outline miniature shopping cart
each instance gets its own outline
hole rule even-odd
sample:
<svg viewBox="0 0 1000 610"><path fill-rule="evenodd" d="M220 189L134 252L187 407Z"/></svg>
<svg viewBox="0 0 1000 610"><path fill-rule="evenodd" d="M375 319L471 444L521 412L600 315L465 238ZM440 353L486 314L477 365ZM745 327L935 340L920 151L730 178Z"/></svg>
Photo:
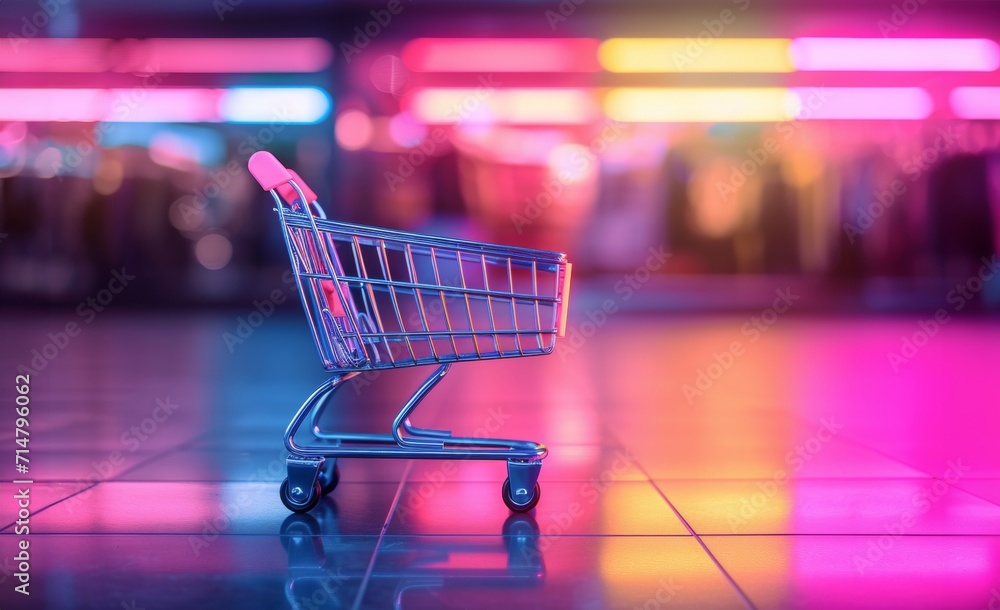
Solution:
<svg viewBox="0 0 1000 610"><path fill-rule="evenodd" d="M340 475L335 461L341 457L507 460L508 476L502 487L502 499L513 512L530 511L539 501L538 475L547 450L543 444L525 441L453 436L450 431L421 428L410 424L410 415L455 362L550 354L565 329L572 267L564 254L422 235L329 220L306 184L266 151L253 154L248 167L261 186L273 196L309 325L325 370L333 374L306 399L285 431L288 476L279 489L282 502L293 512L306 512L337 485ZM320 416L332 393L346 381L365 372L421 365L438 365L396 415L389 434L340 433L321 429ZM307 419L312 439L301 445L295 437Z"/></svg>

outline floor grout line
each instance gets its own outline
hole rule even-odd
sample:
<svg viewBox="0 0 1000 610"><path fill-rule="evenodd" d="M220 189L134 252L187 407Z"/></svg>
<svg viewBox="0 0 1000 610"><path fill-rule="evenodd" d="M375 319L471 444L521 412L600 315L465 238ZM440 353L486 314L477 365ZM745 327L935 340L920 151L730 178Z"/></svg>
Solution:
<svg viewBox="0 0 1000 610"><path fill-rule="evenodd" d="M662 489L650 480L657 492L661 496L684 526L696 540L733 588L749 610L756 610L755 605L751 601L745 591L737 584L735 580L711 551L701 537L681 514L679 511L666 496ZM636 466L645 472L645 470L640 464L636 463Z"/></svg>
<svg viewBox="0 0 1000 610"><path fill-rule="evenodd" d="M108 479L101 479L47 505L36 511L32 511L31 515L33 518L37 515L57 505L94 488L103 483L110 481L114 482L118 477L123 476L154 461L179 451L199 439L203 435L198 435L175 446L158 453L149 456L114 476ZM16 524L16 520L8 524L0 527L0 533ZM52 481L38 481L34 483L47 483ZM77 481L63 481L72 483Z"/></svg>
<svg viewBox="0 0 1000 610"><path fill-rule="evenodd" d="M648 482L667 504L691 536L695 539L731 586L748 610L756 610L755 606L751 601L745 591L736 583L734 579L715 556L698 534L667 497L663 491L654 481L647 470L641 465L637 455L634 461L635 467L641 471L646 478ZM615 433L609 432L614 441L619 444L621 448L631 453L631 449L625 444L620 441Z"/></svg>
<svg viewBox="0 0 1000 610"><path fill-rule="evenodd" d="M841 439L846 443L861 447L907 467L926 474L927 478L942 480L951 487L994 505L1000 506L1000 501L995 501L984 497L959 485L963 479L958 480L954 484L949 482L938 475L928 473L924 468L912 465L875 447L871 446L848 435ZM986 480L992 480L994 477L985 477ZM975 479L983 479L983 477L979 477ZM974 477L967 477L971 479Z"/></svg>
<svg viewBox="0 0 1000 610"><path fill-rule="evenodd" d="M409 460L400 480L396 493L390 506L384 522L378 536L371 558L367 567L354 602L352 606L352 610L356 610L360 608L368 584L371 578L378 555L380 549L386 533L397 506L401 498L410 471L413 465L413 459Z"/></svg>

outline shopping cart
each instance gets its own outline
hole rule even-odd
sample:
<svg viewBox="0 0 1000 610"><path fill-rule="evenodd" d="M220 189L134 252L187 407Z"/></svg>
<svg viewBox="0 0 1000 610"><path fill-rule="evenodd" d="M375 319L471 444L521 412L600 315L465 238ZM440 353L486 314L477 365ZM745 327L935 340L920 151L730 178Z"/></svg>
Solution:
<svg viewBox="0 0 1000 610"><path fill-rule="evenodd" d="M538 475L547 450L543 444L526 441L454 436L450 431L415 427L409 417L455 362L550 354L565 329L572 267L564 254L422 235L328 220L313 191L265 150L250 157L249 172L273 196L309 326L325 370L333 374L306 399L285 431L288 476L279 488L282 502L293 512L307 512L339 483L338 457L507 460L508 476L502 487L502 499L513 512L531 511L540 498ZM438 365L392 420L391 434L340 433L321 429L320 416L334 390L361 373L421 365ZM301 444L295 437L308 419L311 440Z"/></svg>

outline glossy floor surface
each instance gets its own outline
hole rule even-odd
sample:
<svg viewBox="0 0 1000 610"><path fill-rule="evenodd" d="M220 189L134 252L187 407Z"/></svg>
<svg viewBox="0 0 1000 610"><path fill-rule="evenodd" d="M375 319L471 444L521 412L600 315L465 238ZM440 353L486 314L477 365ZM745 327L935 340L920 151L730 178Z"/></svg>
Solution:
<svg viewBox="0 0 1000 610"><path fill-rule="evenodd" d="M74 314L4 315L1 322L4 420L0 440L0 582L0 607L7 608L549 608L747 608L1000 609L1000 416L996 366L1000 358L1000 324L985 318L955 319L922 338L921 317L780 317L755 332L751 315L642 317L621 312L592 325L585 310L576 311L568 340L550 357L457 365L413 418L416 425L448 427L462 433L541 440L551 448L541 473L542 500L532 515L511 517L499 495L506 468L499 462L341 460L342 483L308 515L290 515L277 496L284 469L281 433L296 407L324 377L301 314L274 315L256 327L240 327L250 313L173 316L116 312L110 307L90 323ZM355 378L345 385L322 425L329 428L383 432L426 368ZM17 366L35 368L30 380L30 472L15 473L14 384ZM30 477L30 535L15 534L15 478ZM30 541L30 597L16 594L19 540ZM80 326L76 336L62 335L68 321Z"/></svg>

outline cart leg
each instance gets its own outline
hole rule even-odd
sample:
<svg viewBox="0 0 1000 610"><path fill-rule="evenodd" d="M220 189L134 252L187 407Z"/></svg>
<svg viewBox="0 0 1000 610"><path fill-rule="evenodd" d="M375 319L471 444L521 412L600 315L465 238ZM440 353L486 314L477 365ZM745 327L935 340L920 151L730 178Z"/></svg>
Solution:
<svg viewBox="0 0 1000 610"><path fill-rule="evenodd" d="M338 484L340 479L340 471L337 465L337 458L326 458L318 474L318 481L320 482L322 494L324 495L328 494L334 490Z"/></svg>
<svg viewBox="0 0 1000 610"><path fill-rule="evenodd" d="M451 363L446 363L437 368L414 393L393 421L392 436L400 447L411 447L442 448L443 440L450 437L450 432L412 427L409 423L409 417L419 405L423 399L445 376L451 367ZM404 437L400 432L400 428L412 433L414 437Z"/></svg>
<svg viewBox="0 0 1000 610"><path fill-rule="evenodd" d="M323 438L318 435L318 419L325 407L330 396L334 392L346 381L357 375L355 373L345 375L335 376L321 383L303 403L287 427L284 437L284 443L286 448L292 455L296 454L298 448L294 440L297 433L302 424L311 416L313 428L313 437L318 438Z"/></svg>
<svg viewBox="0 0 1000 610"><path fill-rule="evenodd" d="M537 482L542 464L539 460L530 461L508 460L508 477L502 488L502 496L505 503L513 512L527 512L534 508L540 498L540 487Z"/></svg>

